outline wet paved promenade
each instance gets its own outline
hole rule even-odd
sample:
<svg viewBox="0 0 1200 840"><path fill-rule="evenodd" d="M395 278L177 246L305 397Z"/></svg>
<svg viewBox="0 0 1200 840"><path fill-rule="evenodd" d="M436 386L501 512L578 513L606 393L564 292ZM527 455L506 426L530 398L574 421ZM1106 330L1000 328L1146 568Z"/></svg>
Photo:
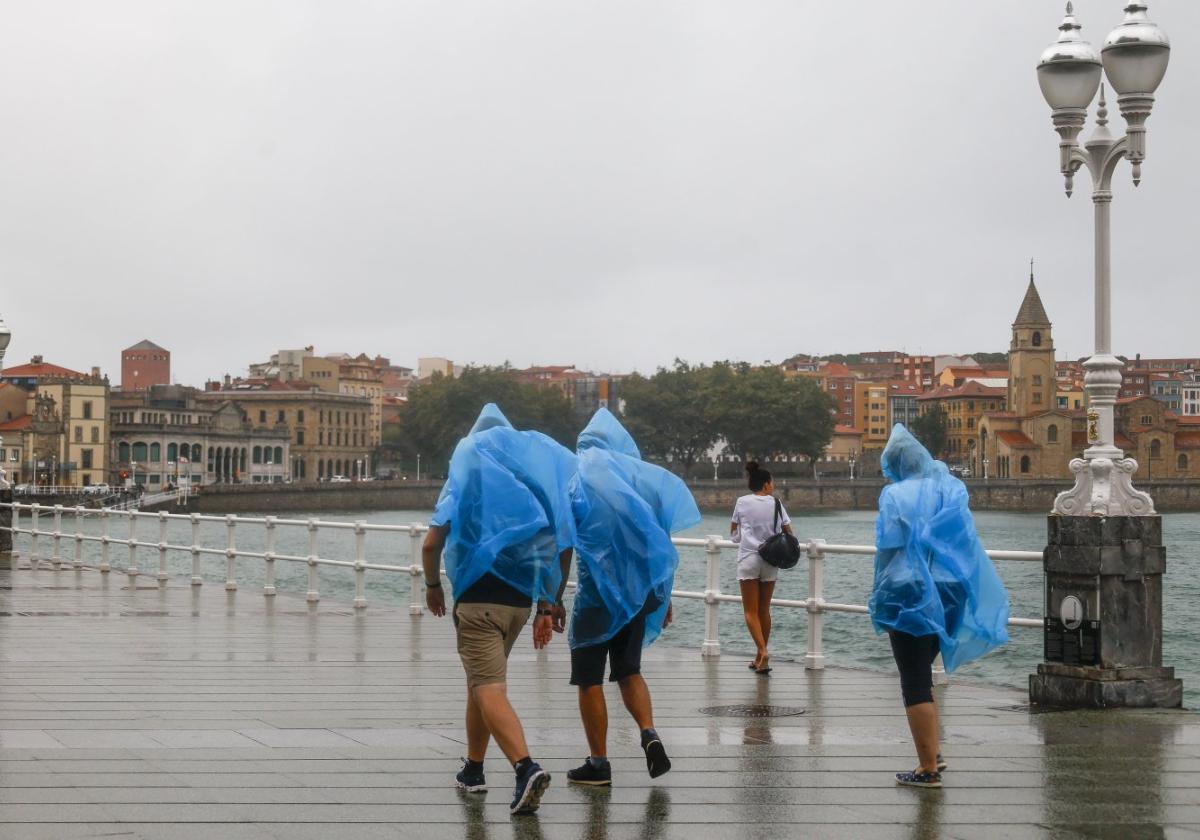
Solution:
<svg viewBox="0 0 1200 840"><path fill-rule="evenodd" d="M462 680L448 621L375 607L360 612L330 601L311 607L300 599L172 582L162 587L143 575L133 589L123 573L0 571L0 839L11 840L99 837L237 840L386 839L704 840L708 838L1200 838L1200 716L1169 712L1028 715L1021 692L955 684L944 692L946 786L941 792L898 789L891 774L913 764L895 678L839 668L816 674L782 662L768 680L750 674L741 655L703 662L695 651L655 646L646 657L659 727L677 768L654 784L647 778L632 727L612 695L614 787L609 791L568 788L563 774L586 753L570 686L564 639L539 657L523 635L515 654L509 685L538 757L556 776L539 816L513 819L507 814L511 777L502 760L488 762L492 793L467 799L451 788L462 746ZM741 702L805 706L807 715L767 720L704 717L699 707Z"/></svg>

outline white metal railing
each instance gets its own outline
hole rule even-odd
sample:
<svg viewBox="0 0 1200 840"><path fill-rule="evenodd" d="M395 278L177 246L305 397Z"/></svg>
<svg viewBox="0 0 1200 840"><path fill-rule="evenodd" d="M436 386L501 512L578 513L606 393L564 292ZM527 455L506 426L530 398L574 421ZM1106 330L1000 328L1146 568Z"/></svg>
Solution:
<svg viewBox="0 0 1200 840"><path fill-rule="evenodd" d="M18 484L13 489L14 496L59 495L105 495L101 485L46 485ZM112 493L114 488L109 488L108 493Z"/></svg>
<svg viewBox="0 0 1200 840"><path fill-rule="evenodd" d="M276 562L307 565L307 601L314 604L320 600L318 569L322 566L353 570L355 583L354 608L366 609L366 571L379 571L409 576L409 613L415 617L423 614L421 547L427 524L391 525L278 517L157 513L14 503L0 505L13 511L12 533L30 538L28 561L35 570L44 562L57 571L65 565L84 570L83 544L100 543L100 563L95 567L101 574L113 571L112 547L124 547L129 555L123 572L133 577L143 573L138 567L138 549L148 549L157 553L157 581L169 580L167 557L170 552L187 553L191 559L191 585L202 586L201 558L205 556L225 558L225 590L236 591L238 560L258 560L264 563L263 595L276 595ZM822 669L825 662L822 640L825 613L868 614L867 606L827 601L824 596L824 568L828 555L874 556L875 546L831 544L819 538L800 543L808 558L808 598L771 600L774 607L806 610L808 623L805 668ZM706 555L705 589L701 591L673 590L672 597L702 601L705 606L704 635L701 647L702 656L720 656L719 628L720 604L741 602L740 595L721 592L722 554L738 545L715 535L702 538L673 538L677 547L703 548ZM409 565L367 562L365 536L369 533L401 535L408 540ZM351 531L354 536L354 560L319 556L319 534L322 530ZM277 552L278 529L287 527L307 529L307 553L291 554ZM259 527L265 530L264 550L255 551L237 547L238 528ZM998 550L986 552L994 561L1041 562L1042 552ZM201 525L210 522L225 527L224 546L201 546ZM188 544L169 542L167 525L172 521L188 523L192 533ZM101 519L101 535L83 533L77 525L86 517ZM1045 622L1039 618L1009 618L1009 627L1042 628ZM155 539L138 538L139 522L156 526ZM74 515L77 526L73 532L63 531L64 514ZM64 539L73 544L73 557L67 561L61 553ZM114 535L113 524L124 519L126 536ZM42 538L51 540L50 556L43 556ZM52 530L41 528L44 515L52 516ZM20 514L29 513L30 527L20 527Z"/></svg>

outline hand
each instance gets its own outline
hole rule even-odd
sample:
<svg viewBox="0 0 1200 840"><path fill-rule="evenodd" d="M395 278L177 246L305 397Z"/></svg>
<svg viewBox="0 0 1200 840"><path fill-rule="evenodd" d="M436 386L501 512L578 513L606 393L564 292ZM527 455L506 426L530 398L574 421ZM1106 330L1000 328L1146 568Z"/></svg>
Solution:
<svg viewBox="0 0 1200 840"><path fill-rule="evenodd" d="M673 603L669 603L667 611L662 626L664 630L672 624L673 620Z"/></svg>
<svg viewBox="0 0 1200 840"><path fill-rule="evenodd" d="M553 613L552 620L553 631L557 633L561 633L565 631L566 625L566 614L565 607L561 602L557 602L552 609Z"/></svg>
<svg viewBox="0 0 1200 840"><path fill-rule="evenodd" d="M442 587L426 587L426 604L431 613L438 617L443 617L446 613L444 591Z"/></svg>
<svg viewBox="0 0 1200 840"><path fill-rule="evenodd" d="M547 646L551 640L553 635L553 626L552 617L548 615L539 615L535 617L533 625L533 640L535 649L541 649Z"/></svg>

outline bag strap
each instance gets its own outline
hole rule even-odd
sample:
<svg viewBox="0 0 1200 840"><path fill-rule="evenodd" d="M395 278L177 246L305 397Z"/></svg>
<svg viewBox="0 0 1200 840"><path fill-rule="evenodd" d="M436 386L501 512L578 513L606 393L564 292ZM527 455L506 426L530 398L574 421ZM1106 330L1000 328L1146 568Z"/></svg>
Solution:
<svg viewBox="0 0 1200 840"><path fill-rule="evenodd" d="M775 502L773 524L773 532L780 533L779 527L779 523L782 513L782 508L781 501L775 496Z"/></svg>

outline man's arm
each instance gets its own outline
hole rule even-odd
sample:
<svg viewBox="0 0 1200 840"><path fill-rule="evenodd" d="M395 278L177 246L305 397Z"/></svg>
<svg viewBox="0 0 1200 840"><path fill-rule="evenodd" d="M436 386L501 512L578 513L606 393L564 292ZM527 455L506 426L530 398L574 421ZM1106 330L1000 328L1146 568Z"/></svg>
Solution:
<svg viewBox="0 0 1200 840"><path fill-rule="evenodd" d="M444 616L446 611L444 591L441 582L441 557L448 531L448 526L430 526L423 543L422 560L426 590L426 605L435 616Z"/></svg>
<svg viewBox="0 0 1200 840"><path fill-rule="evenodd" d="M565 630L566 620L566 615L564 601L564 596L570 574L573 552L572 548L567 548L559 555L561 579L553 609L553 631L560 633Z"/></svg>

